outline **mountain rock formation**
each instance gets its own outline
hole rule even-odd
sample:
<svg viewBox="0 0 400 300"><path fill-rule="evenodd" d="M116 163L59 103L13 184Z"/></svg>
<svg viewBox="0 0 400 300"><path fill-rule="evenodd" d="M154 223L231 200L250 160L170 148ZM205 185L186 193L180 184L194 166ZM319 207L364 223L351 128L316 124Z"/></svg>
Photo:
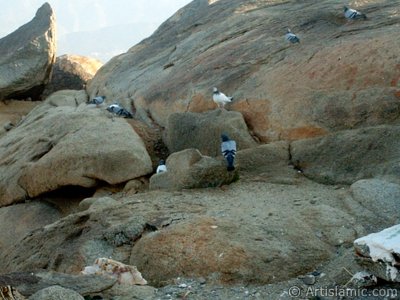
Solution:
<svg viewBox="0 0 400 300"><path fill-rule="evenodd" d="M38 99L43 91L45 85L49 82L53 64L56 58L56 23L54 13L49 4L45 2L38 10L34 18L28 23L22 26L14 32L1 39L0 40L0 100L7 99L21 99L29 97L33 99Z"/></svg>

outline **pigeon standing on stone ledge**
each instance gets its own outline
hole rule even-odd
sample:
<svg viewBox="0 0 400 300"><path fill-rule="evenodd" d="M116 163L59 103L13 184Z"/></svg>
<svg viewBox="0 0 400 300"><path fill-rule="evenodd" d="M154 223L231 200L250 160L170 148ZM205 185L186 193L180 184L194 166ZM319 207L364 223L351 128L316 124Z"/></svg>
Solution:
<svg viewBox="0 0 400 300"><path fill-rule="evenodd" d="M223 93L219 91L218 90L215 86L213 89L213 100L216 104L217 102L218 107L223 108L224 108L225 104L231 102L233 99L233 97L229 97L227 96Z"/></svg>
<svg viewBox="0 0 400 300"><path fill-rule="evenodd" d="M103 104L106 98L106 96L97 96L95 97L91 100L88 101L87 104L94 104L98 107L99 105Z"/></svg>
<svg viewBox="0 0 400 300"><path fill-rule="evenodd" d="M289 41L294 44L295 43L300 43L300 39L298 38L296 34L292 33L290 29L288 27L285 37L286 40Z"/></svg>
<svg viewBox="0 0 400 300"><path fill-rule="evenodd" d="M363 19L365 20L367 18L366 15L354 9L349 8L346 6L344 6L344 14L346 18L350 20Z"/></svg>
<svg viewBox="0 0 400 300"><path fill-rule="evenodd" d="M106 108L107 110L107 111L111 112L119 116L121 116L125 118L133 118L133 115L128 111L117 103L115 103L110 105Z"/></svg>
<svg viewBox="0 0 400 300"><path fill-rule="evenodd" d="M227 161L227 169L228 171L232 171L235 169L234 164L234 160L236 153L236 142L233 140L229 139L229 138L226 134L222 134L221 137L222 141L221 146L221 150L222 154L225 158Z"/></svg>
<svg viewBox="0 0 400 300"><path fill-rule="evenodd" d="M165 164L165 161L164 160L160 160L159 163L159 164L156 171L157 175L159 173L167 172L167 168Z"/></svg>

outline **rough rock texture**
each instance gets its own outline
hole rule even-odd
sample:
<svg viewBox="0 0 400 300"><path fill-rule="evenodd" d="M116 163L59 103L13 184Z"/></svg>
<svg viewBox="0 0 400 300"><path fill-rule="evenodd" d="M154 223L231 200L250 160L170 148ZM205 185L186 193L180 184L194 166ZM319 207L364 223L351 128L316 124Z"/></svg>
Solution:
<svg viewBox="0 0 400 300"><path fill-rule="evenodd" d="M205 113L177 113L173 114L169 117L166 129L167 135L166 141L170 152L175 152L190 148L198 149L202 154L210 156L216 156L221 155L221 134L226 133L232 139L236 141L238 149L244 149L256 146L256 144L249 133L245 122L242 115L238 112L229 112L221 110L216 110Z"/></svg>
<svg viewBox="0 0 400 300"><path fill-rule="evenodd" d="M0 208L0 248L3 251L9 247L18 244L19 240L20 240L32 231L36 229L41 228L56 221L61 218L61 216L58 210L49 204L40 202L29 202L31 203L26 203Z"/></svg>
<svg viewBox="0 0 400 300"><path fill-rule="evenodd" d="M174 153L168 157L166 164L168 172L166 172L155 174L150 178L150 189L164 189L175 190L193 188L203 188L220 186L224 184L228 184L238 179L238 175L237 171L228 172L223 158L217 159L202 155L197 149L188 149Z"/></svg>
<svg viewBox="0 0 400 300"><path fill-rule="evenodd" d="M351 190L353 198L361 204L361 205L370 209L378 215L383 217L387 217L389 212L393 212L398 211L397 217L392 220L393 223L400 223L399 198L400 200L400 185L395 183L389 182L385 180L379 179L366 179L364 180L360 180L351 185Z"/></svg>
<svg viewBox="0 0 400 300"><path fill-rule="evenodd" d="M43 98L58 90L66 90L64 89L78 90L85 89L88 81L93 78L94 75L103 64L99 60L88 57L76 55L66 55L68 54L57 57L54 65L51 78L42 95Z"/></svg>
<svg viewBox="0 0 400 300"><path fill-rule="evenodd" d="M23 296L30 296L41 290L54 286L61 286L67 289L73 290L84 296L101 292L101 291L109 289L116 283L116 279L108 276L90 275L74 275L55 272L49 272L42 270L35 272L17 272L0 275L0 286L10 285L17 288ZM57 299L64 299L62 298L54 298Z"/></svg>
<svg viewBox="0 0 400 300"><path fill-rule="evenodd" d="M47 288L46 288L39 291L32 295L29 299L32 300L53 300L57 299L70 300L84 300L84 298L79 294L73 290L64 288L59 286L52 286Z"/></svg>
<svg viewBox="0 0 400 300"><path fill-rule="evenodd" d="M326 186L312 182L292 170L293 181L279 182L272 176L252 175L242 171L240 180L230 185L219 188L184 190L178 192L154 191L127 196L123 193L116 193L113 197L119 203L97 209L91 209L65 217L59 221L34 231L5 252L1 253L0 268L3 273L44 269L76 274L99 257L108 257L126 264L135 264L150 285L168 283L187 274L202 274L210 282L248 283L266 283L281 281L312 271L322 263L335 256L340 247L351 247L355 238L389 225L391 218L398 212L389 212L385 218L380 217L354 200L346 189L339 189L334 186ZM253 271L255 260L264 268L258 275ZM212 262L217 262L227 273L218 272ZM232 261L237 264L237 269L228 264ZM231 257L229 253L236 253L238 257Z"/></svg>
<svg viewBox="0 0 400 300"><path fill-rule="evenodd" d="M0 100L5 99L21 98L32 97L34 100L39 98L45 86L49 81L52 68L56 58L56 28L55 17L52 9L48 3L44 3L38 10L35 17L28 23L22 26L14 32L5 37L0 40Z"/></svg>
<svg viewBox="0 0 400 300"><path fill-rule="evenodd" d="M366 268L377 277L390 282L400 282L400 271L399 267L400 263L400 225L396 225L379 232L370 234L354 241L354 247L358 256L358 262Z"/></svg>
<svg viewBox="0 0 400 300"><path fill-rule="evenodd" d="M347 130L331 134L325 137L322 137L297 141L291 143L291 160L294 165L303 171L306 176L323 183L340 183L351 184L360 179L362 179L385 175L400 178L400 126L393 126L381 125L383 126L372 127L353 130Z"/></svg>
<svg viewBox="0 0 400 300"><path fill-rule="evenodd" d="M8 101L0 101L0 136L12 129L19 123L21 119L25 117L32 109L41 102L35 101L26 101L10 100Z"/></svg>
<svg viewBox="0 0 400 300"><path fill-rule="evenodd" d="M10 250L3 254L3 259L0 263L4 273L16 271L29 271L39 269L53 270L59 272L76 274L83 270L85 266L91 265L99 256L112 257L120 261L126 261L126 254L135 240L139 238L145 227L145 222L140 215L133 216L121 210L110 213L117 205L112 205L95 211L89 210L66 217L59 221L39 229L22 239L19 244L9 248ZM26 252L22 257L20 252L24 247Z"/></svg>
<svg viewBox="0 0 400 300"><path fill-rule="evenodd" d="M101 182L112 184L123 183L135 178L148 174L152 171L151 160L140 138L123 119L111 119L105 110L89 108L84 103L78 107L62 106L55 107L48 103L44 103L33 110L18 127L9 132L0 139L0 205L6 205L23 199L27 197L34 197L67 186L95 187Z"/></svg>
<svg viewBox="0 0 400 300"><path fill-rule="evenodd" d="M113 58L98 72L88 87L89 95L101 94L120 99L128 106L133 104L144 120L166 126L169 115L178 111L190 111L197 112L216 108L212 100L212 87L216 86L226 94L234 96L234 102L226 108L240 111L255 134L264 142L282 139L293 140L323 135L331 131L392 123L398 123L400 108L400 67L397 51L400 47L400 40L395 38L400 20L398 9L399 1L351 1L349 5L366 13L368 17L367 21L349 22L343 17L343 3L331 0L309 2L305 1L261 0L256 1L234 0L207 1L201 0L192 2L161 25L153 35L132 48L126 53ZM292 45L283 39L287 26L300 36L301 44Z"/></svg>

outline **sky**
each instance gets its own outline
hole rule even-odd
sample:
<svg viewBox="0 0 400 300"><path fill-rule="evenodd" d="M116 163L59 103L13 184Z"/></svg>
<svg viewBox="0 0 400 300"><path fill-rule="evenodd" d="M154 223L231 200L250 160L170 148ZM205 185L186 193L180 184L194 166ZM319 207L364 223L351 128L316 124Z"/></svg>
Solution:
<svg viewBox="0 0 400 300"><path fill-rule="evenodd" d="M29 21L34 17L37 10L43 3L48 2L55 12L57 24L58 55L67 54L75 54L94 57L99 59L104 63L115 55L125 52L131 47L150 35L167 19L192 0L46 0L12 0L10 1L1 1L0 20L0 38L7 35Z"/></svg>

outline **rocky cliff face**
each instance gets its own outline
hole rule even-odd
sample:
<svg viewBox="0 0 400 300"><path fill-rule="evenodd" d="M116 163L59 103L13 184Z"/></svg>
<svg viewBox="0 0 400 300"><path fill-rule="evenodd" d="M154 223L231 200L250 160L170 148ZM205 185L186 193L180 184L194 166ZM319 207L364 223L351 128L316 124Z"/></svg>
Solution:
<svg viewBox="0 0 400 300"><path fill-rule="evenodd" d="M149 122L148 118L165 127L169 115L178 111L203 111L216 108L211 96L211 90L214 85L235 98L229 109L242 112L250 128L264 142L282 139L298 139L319 136L334 131L390 123L397 123L400 109L400 63L397 53L400 42L395 36L399 29L399 1L351 1L350 5L366 13L368 17L366 21L347 21L343 15L342 3L333 0L296 2L261 0L256 1L228 0L211 1L196 0L178 12L161 26L152 36L133 47L126 53L114 58L99 71L88 88L91 95L98 93L107 95L135 106L136 112ZM292 45L283 39L288 26L300 37L301 44Z"/></svg>
<svg viewBox="0 0 400 300"><path fill-rule="evenodd" d="M14 32L0 40L0 100L6 99L30 97L36 99L40 96L45 84L49 81L53 63L55 62L56 48L56 29L55 16L52 9L48 3L44 3L38 10L35 17L28 23L22 26Z"/></svg>
<svg viewBox="0 0 400 300"><path fill-rule="evenodd" d="M54 65L52 75L42 95L42 99L57 91L65 89L71 89L78 90L85 89L87 82L92 79L96 72L103 64L98 60L88 57L76 55L68 55L67 54L57 57Z"/></svg>

